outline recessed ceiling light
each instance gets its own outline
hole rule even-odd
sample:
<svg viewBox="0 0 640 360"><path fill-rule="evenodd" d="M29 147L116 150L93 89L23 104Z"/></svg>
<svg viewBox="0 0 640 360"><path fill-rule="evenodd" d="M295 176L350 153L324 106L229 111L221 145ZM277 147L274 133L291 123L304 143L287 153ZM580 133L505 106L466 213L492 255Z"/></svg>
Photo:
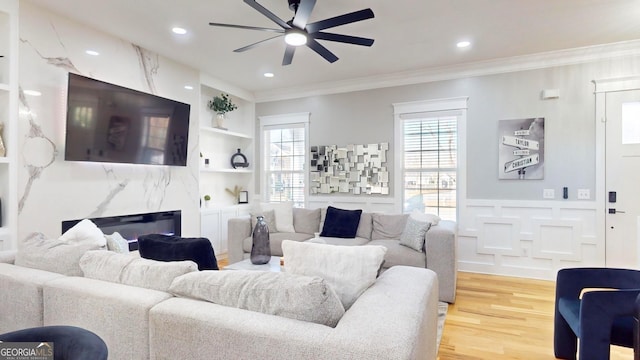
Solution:
<svg viewBox="0 0 640 360"><path fill-rule="evenodd" d="M456 44L456 46L459 48L464 48L469 46L472 44L468 41L461 41Z"/></svg>
<svg viewBox="0 0 640 360"><path fill-rule="evenodd" d="M25 90L22 92L26 95L33 96L40 96L42 95L41 92L34 90Z"/></svg>
<svg viewBox="0 0 640 360"><path fill-rule="evenodd" d="M193 86L189 85L185 85L184 88L188 90L193 90Z"/></svg>
<svg viewBox="0 0 640 360"><path fill-rule="evenodd" d="M98 56L100 53L94 50L86 50L85 53L89 55L96 56Z"/></svg>
<svg viewBox="0 0 640 360"><path fill-rule="evenodd" d="M267 72L263 74L264 76L265 77L270 78L274 77L274 74L270 72Z"/></svg>
<svg viewBox="0 0 640 360"><path fill-rule="evenodd" d="M173 28L172 29L173 33L180 35L183 35L187 33L187 30L183 28L179 27L175 27Z"/></svg>

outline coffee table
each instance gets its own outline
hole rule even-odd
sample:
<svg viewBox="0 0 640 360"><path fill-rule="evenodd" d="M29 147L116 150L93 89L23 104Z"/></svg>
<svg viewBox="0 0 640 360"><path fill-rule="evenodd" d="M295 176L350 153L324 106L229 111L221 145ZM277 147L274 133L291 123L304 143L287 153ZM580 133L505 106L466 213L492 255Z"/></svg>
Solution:
<svg viewBox="0 0 640 360"><path fill-rule="evenodd" d="M272 256L268 264L256 265L252 264L250 259L246 259L229 265L223 268L223 270L247 270L262 271L281 272L280 257L276 256Z"/></svg>

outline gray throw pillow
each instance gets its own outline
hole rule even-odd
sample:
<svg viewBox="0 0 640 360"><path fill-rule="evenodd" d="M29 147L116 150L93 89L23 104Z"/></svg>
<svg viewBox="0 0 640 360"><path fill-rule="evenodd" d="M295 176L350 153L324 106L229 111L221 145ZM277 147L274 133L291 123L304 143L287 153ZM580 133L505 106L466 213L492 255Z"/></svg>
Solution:
<svg viewBox="0 0 640 360"><path fill-rule="evenodd" d="M175 279L169 289L172 294L207 301L221 305L311 322L335 327L344 313L344 309L338 297L326 281L318 277L303 276L285 273L254 271L229 270L225 271L204 271L186 274Z"/></svg>
<svg viewBox="0 0 640 360"><path fill-rule="evenodd" d="M372 222L373 226L371 238L372 240L389 239L399 240L406 224L407 219L410 215L406 214L392 214L372 213Z"/></svg>
<svg viewBox="0 0 640 360"><path fill-rule="evenodd" d="M260 211L254 211L250 213L251 219L251 229L252 233L256 225L258 216L263 216L264 220L267 224L270 233L278 232L277 231L275 219L275 210L268 210L264 211L258 210Z"/></svg>
<svg viewBox="0 0 640 360"><path fill-rule="evenodd" d="M404 230L400 238L400 244L421 252L423 250L425 242L425 236L431 225L431 222L425 222L417 220L410 216L407 220Z"/></svg>
<svg viewBox="0 0 640 360"><path fill-rule="evenodd" d="M47 239L42 233L34 233L29 236L21 245L16 254L15 265L48 271L70 276L82 276L82 271L79 264L80 259L86 251L102 249L106 251L106 247L100 245L98 241L89 240L84 242L66 243L58 239ZM105 241L102 235L102 241Z"/></svg>
<svg viewBox="0 0 640 360"><path fill-rule="evenodd" d="M320 225L321 209L313 209L313 210L302 208L293 208L293 220L295 231L298 233L313 234L320 231Z"/></svg>

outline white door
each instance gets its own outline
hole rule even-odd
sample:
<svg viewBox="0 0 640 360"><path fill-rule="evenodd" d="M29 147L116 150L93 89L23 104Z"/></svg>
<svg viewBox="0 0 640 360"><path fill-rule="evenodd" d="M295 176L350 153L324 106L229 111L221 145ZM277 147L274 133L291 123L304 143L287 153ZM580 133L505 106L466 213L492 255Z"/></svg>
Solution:
<svg viewBox="0 0 640 360"><path fill-rule="evenodd" d="M639 268L640 216L640 90L623 91L607 93L605 102L606 110L606 176L605 185L607 193L605 197L606 249L606 266L611 267Z"/></svg>

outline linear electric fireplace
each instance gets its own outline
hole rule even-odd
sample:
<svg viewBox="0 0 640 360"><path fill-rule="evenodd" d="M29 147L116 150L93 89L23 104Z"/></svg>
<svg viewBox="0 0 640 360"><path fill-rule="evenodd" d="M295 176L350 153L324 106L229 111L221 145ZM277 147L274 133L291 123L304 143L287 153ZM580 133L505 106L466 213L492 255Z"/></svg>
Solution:
<svg viewBox="0 0 640 360"><path fill-rule="evenodd" d="M138 245L137 240L139 236L154 233L170 235L181 235L181 210L170 211L108 217L94 218L88 219L95 223L105 234L111 234L116 231L129 242L129 250L133 251L138 249ZM62 234L82 220L70 220L62 222Z"/></svg>

